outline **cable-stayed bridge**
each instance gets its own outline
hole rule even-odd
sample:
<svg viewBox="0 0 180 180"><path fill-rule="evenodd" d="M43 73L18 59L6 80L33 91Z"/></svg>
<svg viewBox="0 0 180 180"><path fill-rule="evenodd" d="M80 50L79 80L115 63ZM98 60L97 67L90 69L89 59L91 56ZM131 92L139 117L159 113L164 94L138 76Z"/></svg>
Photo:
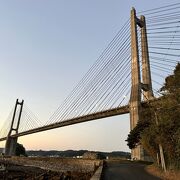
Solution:
<svg viewBox="0 0 180 180"><path fill-rule="evenodd" d="M9 155L13 155L18 137L47 130L107 117L130 113L131 130L135 127L140 118L141 109L148 101L152 101L161 96L159 90L163 85L164 78L171 73L178 62L180 62L180 3L162 7L136 13L135 9L131 9L131 16L116 35L82 79L46 123L42 124L38 119L23 102L16 101L16 105L5 122L0 132L0 141L6 140L5 154ZM132 151L132 157L139 159L144 159L140 146Z"/></svg>

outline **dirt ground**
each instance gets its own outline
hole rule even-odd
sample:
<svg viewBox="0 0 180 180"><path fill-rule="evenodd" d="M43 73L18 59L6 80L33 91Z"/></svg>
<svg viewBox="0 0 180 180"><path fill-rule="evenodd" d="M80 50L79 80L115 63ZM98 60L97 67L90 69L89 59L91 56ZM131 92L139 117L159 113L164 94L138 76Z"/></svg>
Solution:
<svg viewBox="0 0 180 180"><path fill-rule="evenodd" d="M73 172L55 172L49 171L34 167L26 166L22 166L11 164L5 164L6 170L4 170L0 169L0 179L3 180L89 180L92 175L92 173Z"/></svg>

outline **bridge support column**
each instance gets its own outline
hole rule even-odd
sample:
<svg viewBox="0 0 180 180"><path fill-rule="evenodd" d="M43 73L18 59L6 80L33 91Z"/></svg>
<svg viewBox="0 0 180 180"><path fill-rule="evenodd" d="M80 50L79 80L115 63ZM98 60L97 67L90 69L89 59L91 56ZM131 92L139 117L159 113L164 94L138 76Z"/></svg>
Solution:
<svg viewBox="0 0 180 180"><path fill-rule="evenodd" d="M144 101L147 101L154 98L153 97L152 85L151 76L149 58L148 45L146 28L146 24L145 17L141 15L140 19L137 18L135 9L133 8L131 11L131 62L131 69L132 79L131 77L132 83L131 91L130 104L130 126L131 130L135 127L137 123L141 118L141 89L143 89L144 93L144 98L143 96ZM143 160L149 160L150 158L145 152L142 146L139 145L139 146L133 149L131 153L131 155L132 159ZM139 57L137 30L137 24L141 29L141 38L142 58L142 79L143 83L141 83L141 79L139 61Z"/></svg>
<svg viewBox="0 0 180 180"><path fill-rule="evenodd" d="M11 137L11 136L14 130L17 135L19 127L22 112L22 108L23 108L24 101L22 99L22 102L19 102L17 98L16 102L13 115L12 120L12 121L9 133L8 133L5 146L5 150L4 151L5 155L11 156L15 155L15 152L16 150L18 137ZM18 106L19 105L20 105L19 114L17 120L17 122L15 122L16 114Z"/></svg>
<svg viewBox="0 0 180 180"><path fill-rule="evenodd" d="M12 156L16 155L15 154L16 149L17 145L17 137L13 138L11 137L7 137L5 148L5 155Z"/></svg>
<svg viewBox="0 0 180 180"><path fill-rule="evenodd" d="M131 79L132 83L130 101L130 126L131 130L135 127L137 123L140 119L141 103L141 86L140 73L139 56L138 47L137 28L137 23L138 19L136 17L136 12L134 8L131 11L131 72L132 76ZM144 155L143 154L143 150L141 146L139 146L131 150L131 157L132 159L143 160Z"/></svg>
<svg viewBox="0 0 180 180"><path fill-rule="evenodd" d="M149 54L148 49L147 31L146 26L146 21L144 16L141 16L140 18L140 22L141 20L143 26L141 28L141 41L142 59L142 82L143 96L143 100L146 101L152 100L154 97L152 87L151 73L150 68ZM149 161L153 161L153 160L144 150L144 160Z"/></svg>
<svg viewBox="0 0 180 180"><path fill-rule="evenodd" d="M141 41L142 57L142 82L143 80L142 88L144 92L144 98L143 96L144 101L146 101L150 100L154 98L152 87L151 74L150 67L149 56L148 47L147 34L146 25L146 21L144 16L141 16L140 19L142 23L141 32Z"/></svg>

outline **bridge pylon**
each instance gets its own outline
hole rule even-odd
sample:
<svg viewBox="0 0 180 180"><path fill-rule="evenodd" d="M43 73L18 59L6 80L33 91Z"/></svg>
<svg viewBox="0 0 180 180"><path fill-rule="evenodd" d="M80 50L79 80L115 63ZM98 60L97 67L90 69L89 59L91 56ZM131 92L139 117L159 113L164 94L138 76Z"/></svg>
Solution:
<svg viewBox="0 0 180 180"><path fill-rule="evenodd" d="M141 16L140 18L141 24L142 22L141 31L141 41L142 57L142 81L141 85L144 92L143 100L146 101L150 100L154 98L152 87L151 73L150 68L149 54L148 47L147 33L146 24L145 16Z"/></svg>
<svg viewBox="0 0 180 180"><path fill-rule="evenodd" d="M11 156L15 155L15 152L16 150L18 137L11 137L11 135L13 135L14 131L16 135L18 132L21 117L24 101L23 99L20 103L18 99L16 101L13 115L11 125L9 132L7 136L5 147L4 154L5 152L5 155ZM16 117L17 111L17 110L19 108L18 114ZM17 121L14 120L17 118Z"/></svg>
<svg viewBox="0 0 180 180"><path fill-rule="evenodd" d="M141 106L141 90L145 91L144 92L144 99L145 101L149 100L153 98L152 84L151 80L151 76L149 60L148 45L146 27L146 23L145 18L143 15L139 20L136 15L136 10L132 7L131 14L131 94L129 103L130 111L130 129L132 130L137 124L137 123L141 118L142 107ZM140 145L131 150L131 157L132 159L141 160L145 160L145 153L143 147ZM143 82L141 84L141 77L140 68L139 57L138 42L137 27L138 25L141 29L141 37L142 59L142 80Z"/></svg>

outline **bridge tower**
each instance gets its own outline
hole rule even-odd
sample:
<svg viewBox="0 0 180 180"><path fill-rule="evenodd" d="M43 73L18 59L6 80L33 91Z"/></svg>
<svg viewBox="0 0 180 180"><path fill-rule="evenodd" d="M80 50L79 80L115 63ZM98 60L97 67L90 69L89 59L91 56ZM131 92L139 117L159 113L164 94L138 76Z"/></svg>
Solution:
<svg viewBox="0 0 180 180"><path fill-rule="evenodd" d="M141 41L142 57L142 81L141 85L144 92L143 100L146 101L150 100L154 98L152 87L151 73L150 68L149 56L148 47L147 32L146 27L146 23L145 16L141 16L140 19L142 25L141 28Z"/></svg>
<svg viewBox="0 0 180 180"><path fill-rule="evenodd" d="M131 94L129 103L130 107L130 126L131 130L135 127L137 123L141 118L141 88L144 92L145 97L144 99L145 101L153 98L152 86L150 68L149 59L148 46L146 28L146 23L144 15L143 17L142 15L140 19L137 18L135 9L133 8L132 7L131 14L131 84ZM134 159L141 160L145 160L145 156L143 148L139 144L139 146L133 149L131 153L131 158ZM139 61L138 39L137 32L137 27L138 25L141 29L141 38L142 58L142 78L143 82L141 84L141 77Z"/></svg>
<svg viewBox="0 0 180 180"><path fill-rule="evenodd" d="M13 132L14 130L16 135L18 132L21 116L24 102L24 101L23 99L20 103L18 99L17 98L16 102L13 115L11 125L10 130L7 136L5 147L5 155L7 155L11 156L15 155L16 145L17 147L17 141L18 137L11 137L11 134L12 136L14 132ZM19 108L19 112L17 116L16 117L17 111L18 107ZM15 118L17 118L17 122L16 123Z"/></svg>

